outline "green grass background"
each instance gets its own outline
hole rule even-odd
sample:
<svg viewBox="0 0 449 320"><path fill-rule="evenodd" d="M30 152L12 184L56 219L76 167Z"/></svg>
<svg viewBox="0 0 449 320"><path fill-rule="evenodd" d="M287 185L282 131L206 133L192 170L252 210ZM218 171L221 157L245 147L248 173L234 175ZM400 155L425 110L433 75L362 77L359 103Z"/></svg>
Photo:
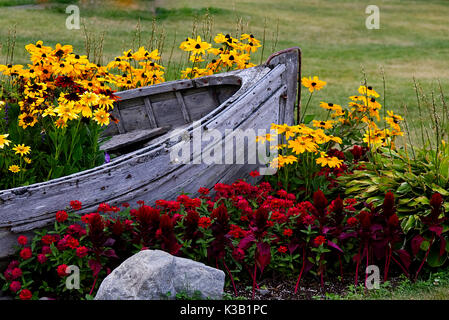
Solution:
<svg viewBox="0 0 449 320"><path fill-rule="evenodd" d="M170 63L169 79L177 78L180 68L179 61L185 58L177 47L184 38L192 35L192 28L195 20L199 21L196 34L203 34L202 17L207 11L213 18L213 32L231 33L235 36L240 30L253 33L259 39L265 38L265 49L254 56L254 62L258 63L266 58L274 51L294 46L300 46L303 53L302 72L304 76L317 75L329 84L313 98L309 113L324 115L318 106L320 100L346 105L348 96L355 94L364 77L361 69L365 70L368 82L382 94L383 90L381 68L386 72L386 107L403 114L403 105L407 104L409 111L408 120L416 126L419 121L430 123L429 113L419 118L413 82L415 76L429 95L440 79L445 92L449 92L449 1L425 0L361 0L357 1L341 0L254 0L234 1L208 0L98 1L86 0L78 2L81 9L81 18L88 31L98 34L104 32L104 61L108 61L126 49L137 47L136 26L139 20L141 27L140 44L148 45L153 29L153 19L156 18L156 36L164 33L163 62L167 66L172 48L176 43ZM66 30L65 25L67 4L78 1L64 1L0 0L0 42L5 43L10 28L15 26L17 39L15 63L25 63L27 58L24 46L29 43L41 40L50 45L58 43L73 44L78 52L85 52L83 30ZM372 3L380 8L380 30L368 30L365 26L365 8ZM4 60L6 51L3 47L0 63ZM309 93L303 90L303 102ZM25 6L39 3L39 6Z"/></svg>

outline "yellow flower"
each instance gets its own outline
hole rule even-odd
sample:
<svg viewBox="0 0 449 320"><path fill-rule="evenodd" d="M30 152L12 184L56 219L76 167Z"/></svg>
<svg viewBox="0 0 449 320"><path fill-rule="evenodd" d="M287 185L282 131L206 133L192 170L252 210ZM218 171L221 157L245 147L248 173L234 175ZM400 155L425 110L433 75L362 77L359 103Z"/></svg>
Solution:
<svg viewBox="0 0 449 320"><path fill-rule="evenodd" d="M366 96L370 96L379 97L379 94L370 86L367 87L362 85L362 86L359 87L358 92L362 95Z"/></svg>
<svg viewBox="0 0 449 320"><path fill-rule="evenodd" d="M105 108L107 110L112 109L113 107L114 100L107 96L102 94L101 94L99 95L98 96L98 104L101 108Z"/></svg>
<svg viewBox="0 0 449 320"><path fill-rule="evenodd" d="M25 157L23 158L26 163L29 164L33 161L29 158L27 157Z"/></svg>
<svg viewBox="0 0 449 320"><path fill-rule="evenodd" d="M16 165L11 165L8 170L14 173L16 173L20 172L20 167Z"/></svg>
<svg viewBox="0 0 449 320"><path fill-rule="evenodd" d="M274 136L271 134L267 134L264 136L257 136L256 138L256 142L259 142L264 143L266 141L272 141L274 140Z"/></svg>
<svg viewBox="0 0 449 320"><path fill-rule="evenodd" d="M99 98L96 94L92 92L86 91L81 97L81 101L90 106L98 104Z"/></svg>
<svg viewBox="0 0 449 320"><path fill-rule="evenodd" d="M66 127L66 121L62 118L60 118L56 120L55 123L56 127L58 128L62 128Z"/></svg>
<svg viewBox="0 0 449 320"><path fill-rule="evenodd" d="M14 153L16 154L20 154L22 156L28 154L31 150L32 149L28 146L23 145L25 144L21 144L19 145L15 145L15 147L11 149L16 152Z"/></svg>
<svg viewBox="0 0 449 320"><path fill-rule="evenodd" d="M334 121L330 120L326 121L323 121L313 120L313 126L315 127L327 129L331 129L333 126Z"/></svg>
<svg viewBox="0 0 449 320"><path fill-rule="evenodd" d="M282 134L284 133L287 140L294 136L295 136L295 134L299 132L299 128L296 126L289 126L286 124L281 125L273 124L272 123L271 128L272 130L276 130L277 134Z"/></svg>
<svg viewBox="0 0 449 320"><path fill-rule="evenodd" d="M270 166L275 167L281 168L287 164L291 164L298 161L297 157L296 157L292 155L285 156L281 155L277 155L279 156L275 158L271 161Z"/></svg>
<svg viewBox="0 0 449 320"><path fill-rule="evenodd" d="M313 79L311 77L307 78L308 77L303 77L301 82L305 87L309 89L310 92L314 92L316 89L317 91L323 88L326 84L326 82L321 80L316 76L314 76Z"/></svg>
<svg viewBox="0 0 449 320"><path fill-rule="evenodd" d="M292 149L296 154L300 154L306 152L314 152L316 151L318 147L316 143L312 141L312 139L304 137L298 137L297 139L293 140L289 140L288 145L288 147Z"/></svg>
<svg viewBox="0 0 449 320"><path fill-rule="evenodd" d="M99 124L102 126L105 125L109 125L110 120L109 117L109 113L104 110L105 109L99 108L101 109L97 109L94 113L94 120Z"/></svg>
<svg viewBox="0 0 449 320"><path fill-rule="evenodd" d="M77 119L78 117L74 109L74 107L73 103L68 103L70 104L61 104L56 108L54 110L58 115L59 117L64 119L65 122L69 120Z"/></svg>
<svg viewBox="0 0 449 320"><path fill-rule="evenodd" d="M197 36L197 39L190 39L189 37L189 41L183 42L181 45L183 50L187 51L191 51L193 55L201 54L205 54L205 51L209 49L212 46L209 43L202 41L200 36Z"/></svg>
<svg viewBox="0 0 449 320"><path fill-rule="evenodd" d="M8 146L11 141L6 139L9 135L10 134L2 134L4 135L0 135L0 149L2 149L5 147L3 146Z"/></svg>
<svg viewBox="0 0 449 320"><path fill-rule="evenodd" d="M27 113L22 113L18 118L18 125L25 129L29 126L32 127L36 124L38 120L37 119L33 114Z"/></svg>
<svg viewBox="0 0 449 320"><path fill-rule="evenodd" d="M327 110L338 111L336 110L341 111L342 109L343 108L339 105L331 103L321 102L320 103L320 107L325 109Z"/></svg>
<svg viewBox="0 0 449 320"><path fill-rule="evenodd" d="M322 152L321 153L320 157L316 159L316 163L322 166L323 167L327 165L328 166L331 168L337 167L338 169L340 166L344 162L336 157L328 157L326 153Z"/></svg>

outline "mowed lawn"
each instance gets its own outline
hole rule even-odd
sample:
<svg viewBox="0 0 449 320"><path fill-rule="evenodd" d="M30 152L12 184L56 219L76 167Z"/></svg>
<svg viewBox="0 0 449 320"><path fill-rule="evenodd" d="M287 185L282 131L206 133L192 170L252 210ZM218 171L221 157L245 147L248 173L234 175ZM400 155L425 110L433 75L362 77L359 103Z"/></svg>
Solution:
<svg viewBox="0 0 449 320"><path fill-rule="evenodd" d="M104 32L104 61L108 61L126 49L137 47L139 39L136 35L136 25L140 19L140 44L148 45L154 28L153 17L157 17L153 39L162 38L163 63L167 66L170 59L169 79L176 78L181 66L178 62L184 57L178 47L179 43L188 36L192 36L192 27L197 19L195 34L203 35L211 29L202 18L207 11L212 18L212 33L230 33L235 36L240 31L252 33L261 40L265 37L265 49L254 56L254 61L258 63L268 57L274 51L294 46L300 46L303 54L302 71L304 76L317 75L329 84L313 98L309 113L324 115L318 106L319 100L347 105L348 96L356 94L356 90L363 80L362 68L366 73L368 81L383 96L383 89L381 69L385 71L386 85L386 107L403 114L403 105L407 104L409 111L408 120L416 125L420 121L413 82L413 76L422 84L429 97L433 86L438 99L438 80L440 80L445 92L449 96L449 1L424 0L414 1L386 0L382 1L316 0L283 0L279 1L263 0L230 1L208 0L156 0L150 1L112 0L106 5L81 5L81 18L87 29L98 34ZM67 16L63 2L77 2L60 0L58 6L42 7L10 7L15 3L20 5L46 1L23 1L0 0L0 41L4 43L10 27L15 25L17 34L15 63L26 63L25 44L39 40L51 45L58 43L73 44L78 52L84 52L84 30L66 30L65 23ZM380 10L380 30L368 30L365 26L366 6L376 4ZM422 121L426 124L430 124L429 112L425 112ZM307 100L308 92L303 89L302 100ZM5 52L3 48L0 62L4 60ZM86 0L79 2L91 3L96 1Z"/></svg>

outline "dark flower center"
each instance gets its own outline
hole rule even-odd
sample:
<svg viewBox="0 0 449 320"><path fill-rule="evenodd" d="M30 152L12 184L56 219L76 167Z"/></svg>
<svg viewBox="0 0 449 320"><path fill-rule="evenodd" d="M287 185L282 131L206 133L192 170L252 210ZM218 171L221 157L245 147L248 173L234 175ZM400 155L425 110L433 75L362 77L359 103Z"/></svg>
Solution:
<svg viewBox="0 0 449 320"><path fill-rule="evenodd" d="M316 86L316 82L312 82L311 84L312 86Z"/></svg>
<svg viewBox="0 0 449 320"><path fill-rule="evenodd" d="M195 47L196 49L200 49L201 48L200 44L196 44Z"/></svg>

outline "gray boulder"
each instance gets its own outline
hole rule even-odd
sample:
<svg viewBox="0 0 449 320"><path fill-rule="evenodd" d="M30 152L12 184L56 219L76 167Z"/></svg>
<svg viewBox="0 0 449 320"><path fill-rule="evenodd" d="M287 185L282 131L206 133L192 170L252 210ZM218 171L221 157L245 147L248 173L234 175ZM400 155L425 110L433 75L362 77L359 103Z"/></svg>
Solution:
<svg viewBox="0 0 449 320"><path fill-rule="evenodd" d="M191 296L200 291L202 298L222 299L225 276L223 271L213 268L192 260L173 256L161 250L143 250L128 259L115 269L105 278L101 284L97 294L94 300L147 300L174 299L177 293L184 293Z"/></svg>

